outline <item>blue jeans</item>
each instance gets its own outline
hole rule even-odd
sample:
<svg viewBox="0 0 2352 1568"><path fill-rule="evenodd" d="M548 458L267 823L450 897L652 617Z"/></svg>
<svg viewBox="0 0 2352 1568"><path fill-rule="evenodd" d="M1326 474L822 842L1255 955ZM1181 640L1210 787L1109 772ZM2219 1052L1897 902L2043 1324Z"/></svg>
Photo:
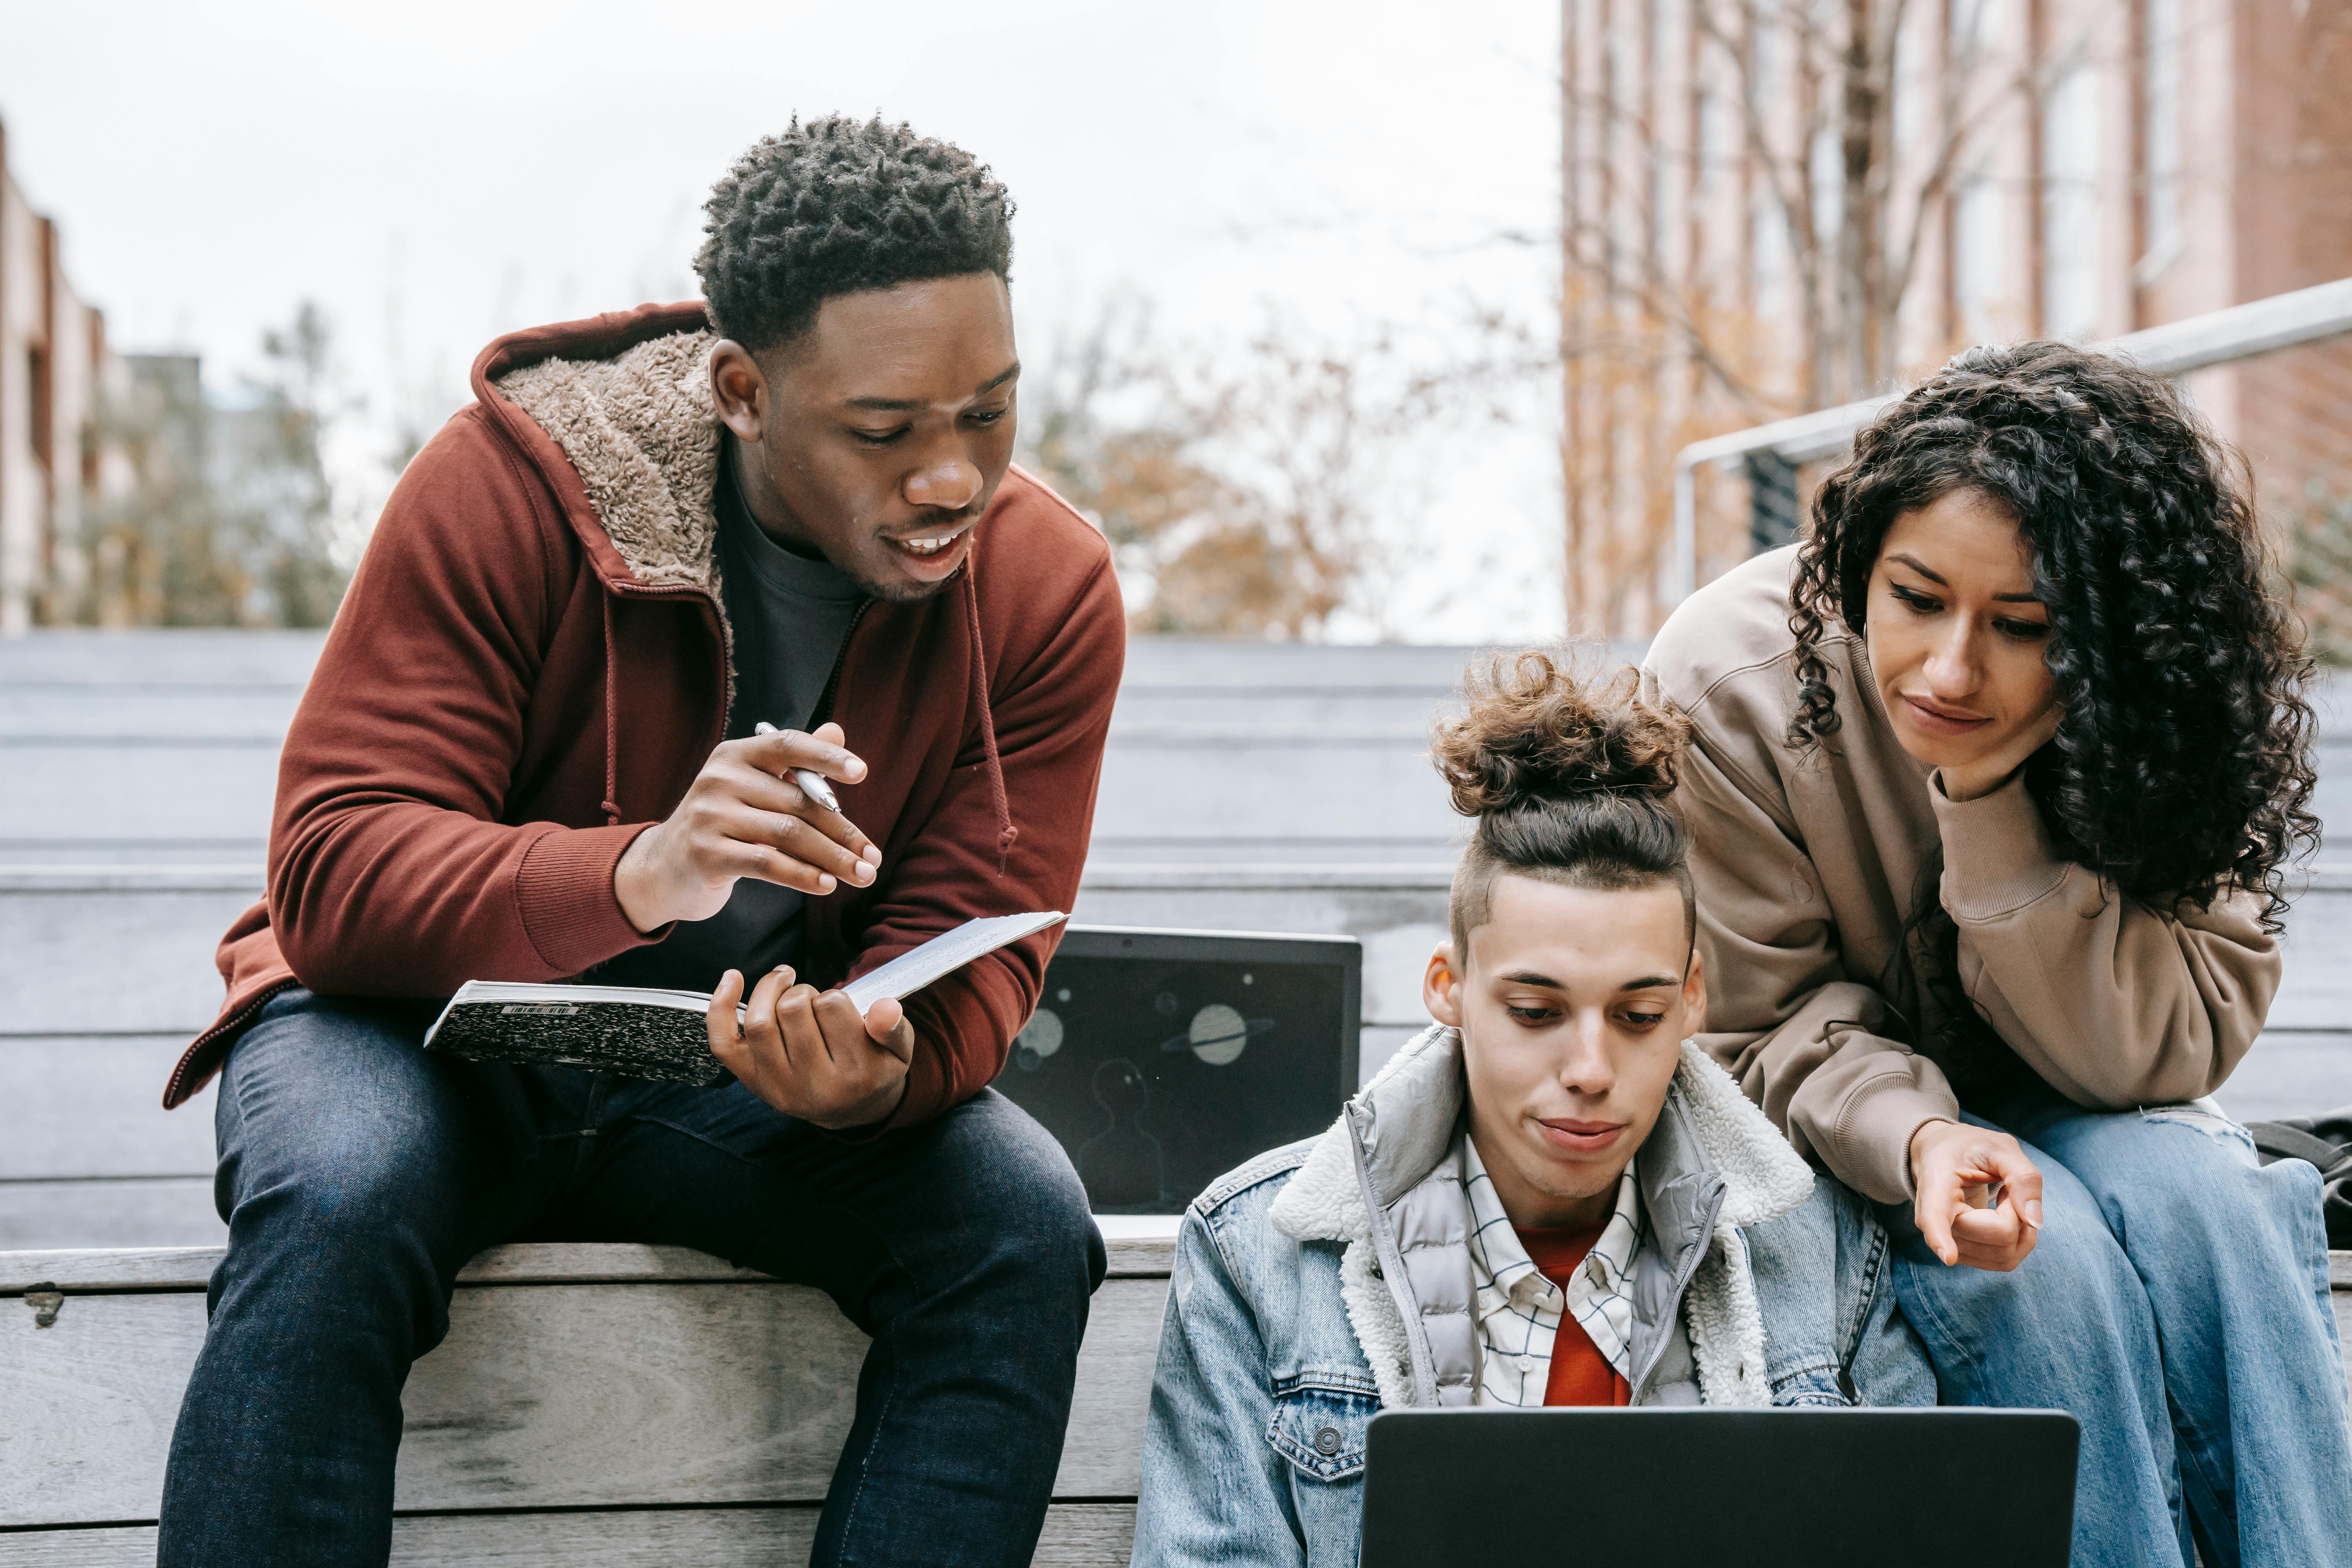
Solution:
<svg viewBox="0 0 2352 1568"><path fill-rule="evenodd" d="M1901 1310L1893 1285L1894 1243L1872 1204L1832 1178L1820 1174L1806 1203L1777 1218L1743 1227L1752 1268L1766 1311L1766 1375L1776 1405L1933 1406L1939 1398L1934 1369L1918 1337Z"/></svg>
<svg viewBox="0 0 2352 1568"><path fill-rule="evenodd" d="M229 1058L219 1087L217 1202L230 1226L229 1250L209 1285L210 1325L173 1438L163 1500L159 1562L166 1567L383 1564L389 1555L402 1389L412 1363L444 1338L455 1274L479 1249L511 1239L682 1244L827 1293L873 1341L859 1380L856 1418L823 1508L813 1563L1025 1564L1036 1542L1059 1459L1089 1298L1106 1262L1082 1188L1059 1145L1013 1104L989 1090L930 1123L863 1142L847 1142L772 1110L732 1081L704 1089L572 1071L467 1065L418 1048L433 1006L327 999L296 989L273 999Z"/></svg>
<svg viewBox="0 0 2352 1568"><path fill-rule="evenodd" d="M1881 1211L1895 1239L1894 1282L1906 1314L1928 1347L1947 1404L2068 1409L2082 1431L2072 1562L2079 1568L2191 1562L2191 1527L2211 1568L2352 1563L2352 1440L2329 1289L2317 1172L2299 1161L2262 1167L2242 1128L2193 1106L2088 1113L2039 1084L1968 1120L2016 1135L2044 1176L2044 1226L2033 1253L2009 1275L1942 1265L1919 1239L1906 1205Z"/></svg>

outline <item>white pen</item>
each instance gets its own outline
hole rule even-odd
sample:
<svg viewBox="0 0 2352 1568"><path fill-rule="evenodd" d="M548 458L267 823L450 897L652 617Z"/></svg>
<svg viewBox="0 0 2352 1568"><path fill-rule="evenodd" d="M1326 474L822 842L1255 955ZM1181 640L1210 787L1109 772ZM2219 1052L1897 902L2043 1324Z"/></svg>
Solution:
<svg viewBox="0 0 2352 1568"><path fill-rule="evenodd" d="M841 807L828 780L821 774L804 768L794 767L788 770L789 776L813 802L828 810L840 815ZM763 721L755 723L754 735L781 733L777 727Z"/></svg>

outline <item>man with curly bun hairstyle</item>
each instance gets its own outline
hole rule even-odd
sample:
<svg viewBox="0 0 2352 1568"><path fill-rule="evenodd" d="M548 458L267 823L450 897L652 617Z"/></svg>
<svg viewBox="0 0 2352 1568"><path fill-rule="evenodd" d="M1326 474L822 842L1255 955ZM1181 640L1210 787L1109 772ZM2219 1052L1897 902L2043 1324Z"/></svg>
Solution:
<svg viewBox="0 0 2352 1568"><path fill-rule="evenodd" d="M1008 293L1011 198L970 153L898 125L826 117L753 145L713 191L698 267L707 298L508 334L476 363L475 395L409 466L377 526L287 738L266 897L223 940L226 1004L165 1089L177 1105L218 1074L219 1199L231 1236L165 1478L159 1560L165 1564L381 1564L388 1559L403 1382L445 1332L454 1277L477 1250L521 1236L684 1244L826 1292L872 1340L812 1562L1012 1564L1030 1560L1055 1474L1101 1243L1070 1162L1043 1129L988 1087L1038 1000L1051 930L861 1015L841 984L972 917L1071 907L1124 651L1124 618L1103 538L1012 459L1019 371ZM471 979L647 985L706 992L716 1087L463 1060L419 1048L440 1002Z"/></svg>
<svg viewBox="0 0 2352 1568"><path fill-rule="evenodd" d="M1733 571L1678 608L1651 649L1652 678L1693 721L1691 760L1679 783L1712 984L1703 1041L1797 1144L1878 1214L1895 1238L1890 1274L1905 1315L1927 1343L1945 1403L2067 1408L2082 1424L2074 1563L2091 1565L2185 1562L2192 1537L2210 1563L2352 1563L2352 1451L2315 1169L2298 1161L2260 1166L2249 1135L2209 1100L2256 1041L2279 984L2286 865L2315 838L2305 660L2291 611L2275 597L2243 469L2166 380L2097 352L2036 342L1968 352L1880 414L1817 493L1806 538Z"/></svg>
<svg viewBox="0 0 2352 1568"><path fill-rule="evenodd" d="M1671 706L1644 700L1631 668L1584 677L1569 657L1533 648L1474 663L1430 750L1456 810L1473 823L1451 886L1449 934L1426 961L1423 998L1433 1026L1401 1048L1325 1134L1262 1154L1208 1184L1181 1224L1142 1452L1133 1568L1354 1568L1363 1543L1371 1422L1381 1409L1592 1406L1748 1408L1933 1404L1933 1374L1882 1282L1870 1226L1843 1226L1803 1161L1692 1037L1706 1009L1710 962L1699 951L1687 833L1672 803L1689 729ZM1579 1542L1594 1510L1675 1537L1646 1502L1598 1497L1570 1466L1525 1508L1549 1541ZM1454 1563L1486 1559L1476 1530L1518 1502L1494 1495L1414 1503L1462 1531ZM1721 1481L1694 1465L1670 1479L1698 1499ZM1614 1543L1559 1552L1569 1561L1626 1556Z"/></svg>

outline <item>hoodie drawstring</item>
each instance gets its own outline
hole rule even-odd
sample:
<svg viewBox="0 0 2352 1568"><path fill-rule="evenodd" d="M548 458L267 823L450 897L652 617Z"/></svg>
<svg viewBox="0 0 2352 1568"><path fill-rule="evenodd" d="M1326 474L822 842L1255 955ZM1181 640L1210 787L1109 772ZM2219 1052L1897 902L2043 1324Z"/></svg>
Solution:
<svg viewBox="0 0 2352 1568"><path fill-rule="evenodd" d="M979 710L984 756L1001 829L998 837L999 877L1004 875L1009 854L1019 834L1010 816L1009 803L992 719L974 576L974 562L968 557L962 574L971 658L973 690Z"/></svg>
<svg viewBox="0 0 2352 1568"><path fill-rule="evenodd" d="M614 595L607 586L602 595L604 638L605 673L605 763L604 799L600 803L608 826L618 826L623 817L617 800L617 653L614 644Z"/></svg>
<svg viewBox="0 0 2352 1568"><path fill-rule="evenodd" d="M962 574L968 634L971 653L973 695L979 709L984 758L1000 828L997 840L1000 876L1004 875L1010 852L1018 839L1018 830L1012 819L991 706L977 597L969 561ZM603 599L605 652L605 789L601 806L609 826L619 826L623 816L618 803L617 695L617 661L612 595L607 591Z"/></svg>

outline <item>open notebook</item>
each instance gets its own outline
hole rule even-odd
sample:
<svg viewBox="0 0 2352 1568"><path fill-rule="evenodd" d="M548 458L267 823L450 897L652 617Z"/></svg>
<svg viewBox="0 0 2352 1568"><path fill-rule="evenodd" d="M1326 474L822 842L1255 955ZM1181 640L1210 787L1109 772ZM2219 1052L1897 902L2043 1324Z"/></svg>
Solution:
<svg viewBox="0 0 2352 1568"><path fill-rule="evenodd" d="M551 1065L698 1085L717 1082L725 1073L709 1051L706 1021L710 994L657 988L472 981L453 996L425 1037L425 1047L472 1060ZM877 1001L905 997L990 952L1066 919L1061 911L1036 911L971 920L904 953L842 987L862 1015Z"/></svg>

